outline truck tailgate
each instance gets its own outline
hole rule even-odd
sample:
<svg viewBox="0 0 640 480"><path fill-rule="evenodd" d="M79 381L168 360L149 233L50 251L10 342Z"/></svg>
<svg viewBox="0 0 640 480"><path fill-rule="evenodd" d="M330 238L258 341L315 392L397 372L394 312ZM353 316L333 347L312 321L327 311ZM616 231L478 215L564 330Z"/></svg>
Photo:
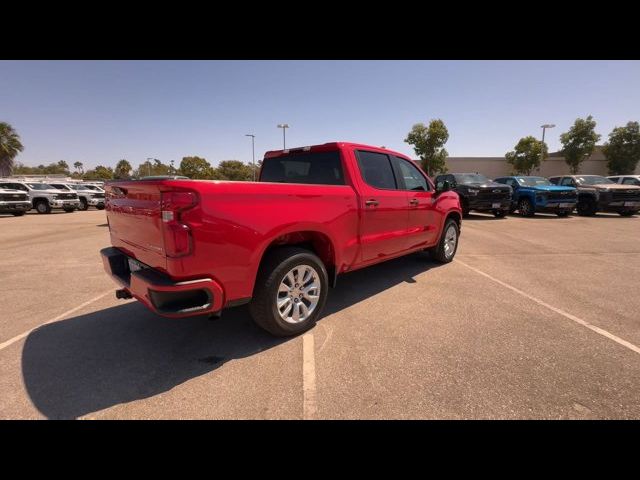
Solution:
<svg viewBox="0 0 640 480"><path fill-rule="evenodd" d="M138 181L140 182L120 182L106 185L107 204L106 209L112 245L118 248L143 263L161 270L166 270L166 260L161 213L161 196L160 185L156 182Z"/></svg>

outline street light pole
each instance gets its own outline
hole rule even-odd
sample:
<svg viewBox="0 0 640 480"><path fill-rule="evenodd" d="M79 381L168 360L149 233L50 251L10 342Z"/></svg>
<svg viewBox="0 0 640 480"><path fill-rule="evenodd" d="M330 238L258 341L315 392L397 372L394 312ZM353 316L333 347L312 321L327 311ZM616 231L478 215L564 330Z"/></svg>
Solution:
<svg viewBox="0 0 640 480"><path fill-rule="evenodd" d="M255 176L256 176L255 154L255 150L254 145L255 135L253 134L246 134L245 136L251 137L252 139L252 151L253 179L254 183L256 180Z"/></svg>
<svg viewBox="0 0 640 480"><path fill-rule="evenodd" d="M548 128L554 128L556 124L545 124L541 126L542 130L542 142L541 149L540 160L541 164L544 159L544 148L545 130Z"/></svg>
<svg viewBox="0 0 640 480"><path fill-rule="evenodd" d="M148 157L147 157L148 175L149 176L151 176L151 168L150 170L151 164L150 160L155 160L154 158Z"/></svg>
<svg viewBox="0 0 640 480"><path fill-rule="evenodd" d="M283 132L283 149L286 149L286 136L285 134L286 128L289 128L289 125L285 123L283 124L278 124L277 126L278 128L282 128Z"/></svg>

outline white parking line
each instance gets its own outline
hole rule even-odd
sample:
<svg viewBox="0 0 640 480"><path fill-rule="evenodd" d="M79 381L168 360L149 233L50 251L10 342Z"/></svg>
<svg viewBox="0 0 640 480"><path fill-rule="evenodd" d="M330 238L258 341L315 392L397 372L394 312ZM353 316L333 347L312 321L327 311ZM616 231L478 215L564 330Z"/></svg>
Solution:
<svg viewBox="0 0 640 480"><path fill-rule="evenodd" d="M640 354L640 347L633 344L609 332L567 312L559 308L553 306L531 295L488 274L457 259L454 261L485 277L502 286L528 299L585 327L631 350L636 353Z"/></svg>
<svg viewBox="0 0 640 480"><path fill-rule="evenodd" d="M315 362L314 337L312 333L303 335L303 419L307 420L314 419L317 411L316 396L316 383Z"/></svg>
<svg viewBox="0 0 640 480"><path fill-rule="evenodd" d="M43 323L4 342L0 344L0 351L8 347L14 343L26 337L35 330L40 327L57 321L99 300L109 294L113 294L113 289L108 290L110 291L105 292L94 298L82 304L59 315L54 318Z"/></svg>

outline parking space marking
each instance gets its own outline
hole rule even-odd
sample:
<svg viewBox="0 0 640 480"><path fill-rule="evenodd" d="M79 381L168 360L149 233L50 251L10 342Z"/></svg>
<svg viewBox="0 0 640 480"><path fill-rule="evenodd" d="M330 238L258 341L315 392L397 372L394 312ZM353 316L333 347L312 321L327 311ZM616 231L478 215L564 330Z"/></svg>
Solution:
<svg viewBox="0 0 640 480"><path fill-rule="evenodd" d="M314 337L312 333L304 334L302 339L303 343L303 420L314 419L317 411L316 394L315 352L314 341Z"/></svg>
<svg viewBox="0 0 640 480"><path fill-rule="evenodd" d="M457 259L454 261L481 275L506 288L526 298L587 328L639 354L640 354L640 347L633 344L609 332L567 312L559 308L553 306L531 295L488 274Z"/></svg>
<svg viewBox="0 0 640 480"><path fill-rule="evenodd" d="M43 326L57 321L67 316L72 314L81 309L101 299L107 295L112 293L113 289L108 290L110 291L105 292L82 304L59 315L52 319L47 321L20 334L0 344L0 351L8 347L18 341L28 336L32 332L38 328Z"/></svg>

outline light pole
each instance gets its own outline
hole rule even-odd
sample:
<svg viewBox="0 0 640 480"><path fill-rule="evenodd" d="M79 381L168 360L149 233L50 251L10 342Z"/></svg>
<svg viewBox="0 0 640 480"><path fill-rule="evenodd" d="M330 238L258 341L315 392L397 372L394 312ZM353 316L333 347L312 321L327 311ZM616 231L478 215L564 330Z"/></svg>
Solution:
<svg viewBox="0 0 640 480"><path fill-rule="evenodd" d="M548 128L554 128L556 124L545 124L541 126L542 130L542 137L541 154L540 163L541 161L541 164L544 159L544 148L545 130Z"/></svg>
<svg viewBox="0 0 640 480"><path fill-rule="evenodd" d="M151 176L151 168L150 170L151 164L150 160L157 160L157 159L149 157L147 157L147 159L148 165L147 163L148 169L148 175Z"/></svg>
<svg viewBox="0 0 640 480"><path fill-rule="evenodd" d="M288 127L289 129L289 125L285 123L283 124L278 124L277 127L283 129L283 149L286 149L286 137L285 132Z"/></svg>
<svg viewBox="0 0 640 480"><path fill-rule="evenodd" d="M255 150L254 145L255 135L253 134L245 134L245 136L253 138L252 139L252 155L253 175L253 181L255 182L256 169L255 166Z"/></svg>

